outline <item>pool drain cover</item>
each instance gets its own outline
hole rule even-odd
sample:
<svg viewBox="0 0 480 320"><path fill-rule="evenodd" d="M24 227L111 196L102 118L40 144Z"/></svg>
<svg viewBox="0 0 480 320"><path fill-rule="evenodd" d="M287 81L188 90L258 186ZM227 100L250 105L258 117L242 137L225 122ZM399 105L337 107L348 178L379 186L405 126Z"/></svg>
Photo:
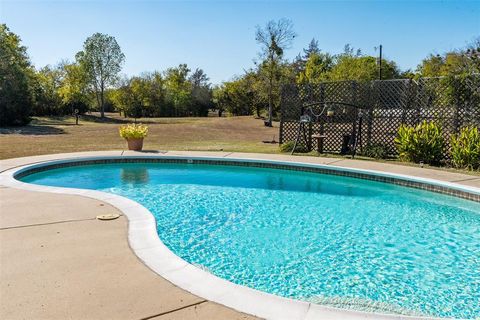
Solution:
<svg viewBox="0 0 480 320"><path fill-rule="evenodd" d="M97 219L100 220L112 220L116 219L121 215L114 213L112 214L104 214L96 216Z"/></svg>

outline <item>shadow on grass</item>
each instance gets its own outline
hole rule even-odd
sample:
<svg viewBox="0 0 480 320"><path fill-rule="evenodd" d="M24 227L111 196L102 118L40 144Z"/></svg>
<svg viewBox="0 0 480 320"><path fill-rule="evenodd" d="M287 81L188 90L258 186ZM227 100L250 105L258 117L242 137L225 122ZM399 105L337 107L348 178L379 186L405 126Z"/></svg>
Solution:
<svg viewBox="0 0 480 320"><path fill-rule="evenodd" d="M107 117L109 116L102 118L98 116L85 114L80 116L79 120L82 121L98 123L107 123L120 124L131 123L134 121L133 120L126 118L124 119L115 117Z"/></svg>
<svg viewBox="0 0 480 320"><path fill-rule="evenodd" d="M178 123L188 122L187 121L183 121L172 118L161 118L163 119L155 118L139 118L135 120L134 118L124 118L117 116L107 115L103 118L97 115L93 114L85 114L80 116L79 121L95 123L116 124L127 124L140 123L145 124ZM178 121L171 121L176 120Z"/></svg>
<svg viewBox="0 0 480 320"><path fill-rule="evenodd" d="M112 112L105 113L105 117L101 118L99 112L91 112L93 113L85 114L80 116L80 121L99 123L128 124L138 123L145 124L176 124L193 123L197 123L203 120L208 119L208 117L149 117L137 118L137 119L128 117L126 118L115 113L110 113Z"/></svg>
<svg viewBox="0 0 480 320"><path fill-rule="evenodd" d="M45 125L28 125L26 126L12 127L8 127L0 128L0 134L10 134L31 135L54 135L63 134L66 132L62 129L51 126Z"/></svg>
<svg viewBox="0 0 480 320"><path fill-rule="evenodd" d="M37 117L32 120L31 124L36 125L46 125L69 126L75 126L75 118L72 116L45 116L41 117ZM110 117L106 117L102 118L98 116L94 115L85 114L79 116L79 123L81 126L82 122L97 123L103 123L110 124L108 123L118 124L122 124L132 122L134 121L129 119L125 119Z"/></svg>

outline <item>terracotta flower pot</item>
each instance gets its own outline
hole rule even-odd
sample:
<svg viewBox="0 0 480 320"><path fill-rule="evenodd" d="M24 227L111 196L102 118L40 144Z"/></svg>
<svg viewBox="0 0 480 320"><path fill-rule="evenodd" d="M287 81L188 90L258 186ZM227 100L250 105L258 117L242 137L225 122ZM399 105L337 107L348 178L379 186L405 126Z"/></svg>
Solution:
<svg viewBox="0 0 480 320"><path fill-rule="evenodd" d="M144 138L128 138L127 141L128 149L130 150L137 151L141 151L143 147L143 142Z"/></svg>

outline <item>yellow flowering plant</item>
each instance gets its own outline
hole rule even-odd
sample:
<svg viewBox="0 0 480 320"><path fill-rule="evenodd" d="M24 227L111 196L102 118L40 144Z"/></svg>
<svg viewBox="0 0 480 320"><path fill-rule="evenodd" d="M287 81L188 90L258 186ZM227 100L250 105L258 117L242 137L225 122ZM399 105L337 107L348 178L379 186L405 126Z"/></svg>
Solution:
<svg viewBox="0 0 480 320"><path fill-rule="evenodd" d="M135 139L136 138L143 138L147 136L148 130L148 126L140 124L130 124L122 126L119 129L119 133L121 137L127 139L131 138Z"/></svg>

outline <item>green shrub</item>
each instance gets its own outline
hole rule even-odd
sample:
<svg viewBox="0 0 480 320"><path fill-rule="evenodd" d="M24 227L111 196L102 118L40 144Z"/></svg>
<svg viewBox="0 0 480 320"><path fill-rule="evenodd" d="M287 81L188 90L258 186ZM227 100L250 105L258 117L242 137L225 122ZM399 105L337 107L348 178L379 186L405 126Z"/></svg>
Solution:
<svg viewBox="0 0 480 320"><path fill-rule="evenodd" d="M461 168L466 168L471 170L480 169L480 132L478 128L472 126L463 128L458 135L452 135L451 142L451 151L452 163L454 167Z"/></svg>
<svg viewBox="0 0 480 320"><path fill-rule="evenodd" d="M364 149L363 154L365 156L376 159L384 159L388 158L388 155L389 151L388 146L381 144L376 143L378 144L373 144L369 145Z"/></svg>
<svg viewBox="0 0 480 320"><path fill-rule="evenodd" d="M295 143L294 141L289 141L285 143L284 142L281 146L280 144L280 151L283 152L292 152L292 151L294 147ZM295 152L300 153L305 153L309 152L308 148L303 144L299 143L298 143L295 149Z"/></svg>
<svg viewBox="0 0 480 320"><path fill-rule="evenodd" d="M418 163L423 162L427 164L438 164L443 156L445 142L443 137L441 128L433 122L422 121L423 122L414 127L405 125L400 126L397 137L395 139L395 143L401 160L406 161L410 161Z"/></svg>

